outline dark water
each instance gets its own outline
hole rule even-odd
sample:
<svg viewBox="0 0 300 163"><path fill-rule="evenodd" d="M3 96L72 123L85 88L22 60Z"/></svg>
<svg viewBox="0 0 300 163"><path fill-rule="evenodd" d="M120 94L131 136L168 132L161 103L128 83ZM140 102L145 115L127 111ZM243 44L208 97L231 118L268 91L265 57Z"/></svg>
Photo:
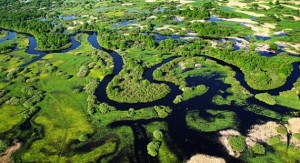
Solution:
<svg viewBox="0 0 300 163"><path fill-rule="evenodd" d="M168 127L168 146L181 158L186 159L196 153L202 153L222 157L231 162L235 162L236 159L228 155L224 148L218 141L218 136L215 132L209 133L202 133L188 128L185 121L187 110L203 110L207 109L228 110L236 112L237 116L236 120L239 125L238 129L240 132L245 134L251 126L260 122L261 121L273 120L273 119L258 115L249 111L246 111L243 107L234 105L226 106L219 106L215 105L211 102L213 97L221 91L226 92L230 85L225 84L220 80L221 74L215 74L209 77L187 78L187 82L192 85L204 84L209 87L208 92L204 95L176 105L172 102L176 96L181 94L182 92L176 85L166 82L158 82L154 80L152 75L154 70L166 63L169 62L175 58L168 58L161 63L144 72L144 78L155 83L165 83L173 90L163 99L148 103L128 104L117 103L108 99L106 92L106 85L112 80L112 76L104 78L96 92L97 97L100 102L105 102L121 110L126 109L133 108L137 109L157 105L164 105L172 108L173 112L167 119ZM142 162L152 162L153 160L149 159L148 155L145 155L146 149L140 147L145 147L146 143L145 134L139 125L142 124L147 124L147 120L141 120L136 122L128 121L116 122L113 126L115 127L124 125L133 126L133 124L140 127L132 127L136 138L139 134L142 138L135 141L135 153L141 154L136 158ZM295 63L294 66L295 69L284 86L269 92L273 94L277 94L280 91L289 89L299 76L299 69L295 66L299 65ZM211 58L212 59L223 65L229 66L237 72L237 80L239 80L244 87L249 88L251 93L258 93L259 91L254 90L249 87L244 80L244 76L239 69L222 61ZM252 98L247 101L251 104L256 104L278 112L281 114L288 114L288 108L276 106L269 106ZM114 76L120 72L122 65L118 56L116 59L117 52L108 51L118 62L115 66ZM89 37L89 40L94 47L100 49L96 39L98 37L94 34ZM227 96L231 94L226 93L222 96ZM140 157L141 155L145 157Z"/></svg>
<svg viewBox="0 0 300 163"><path fill-rule="evenodd" d="M0 38L0 43L5 41L14 39L16 37L16 33L7 31L5 30L0 30L3 32L8 32L7 36L6 36L2 38Z"/></svg>
<svg viewBox="0 0 300 163"><path fill-rule="evenodd" d="M52 51L42 51L36 50L37 44L37 43L34 37L32 36L27 36L28 40L29 40L29 44L27 48L26 53L35 55L39 55L37 57L30 61L22 65L22 67L25 67L39 60L40 60L48 54L53 53L65 53L75 49L78 47L79 47L80 43L75 40L74 37L75 36L70 36L71 41L72 45L68 48L62 50Z"/></svg>
<svg viewBox="0 0 300 163"><path fill-rule="evenodd" d="M132 20L128 21L125 21L117 23L113 25L113 28L117 28L118 27L130 25L135 24L137 24L138 21L136 20Z"/></svg>
<svg viewBox="0 0 300 163"><path fill-rule="evenodd" d="M145 130L143 126L154 121L166 121L168 125L168 132L166 133L167 143L171 150L182 159L187 159L191 156L198 153L208 154L225 158L228 162L236 162L236 159L228 155L223 146L219 143L217 132L204 133L193 130L188 127L185 120L186 114L189 110L198 110L202 112L207 109L223 110L234 111L236 114L236 121L238 125L237 130L244 134L254 124L273 119L258 115L246 110L242 106L238 106L233 104L229 106L219 106L212 103L212 98L221 92L226 92L221 95L224 97L231 95L225 91L231 86L221 81L222 74L215 73L208 77L206 76L188 77L186 80L189 86L195 86L201 84L205 84L209 89L204 95L194 98L176 105L172 103L176 96L182 94L182 91L175 85L171 83L155 81L152 74L159 67L171 61L176 58L170 58L166 59L161 63L154 66L148 69L144 72L143 77L153 83L165 83L170 87L171 91L165 98L153 102L145 103L130 104L124 103L120 103L110 100L107 96L106 91L106 87L113 77L119 74L123 67L124 63L121 56L117 52L103 48L99 44L97 40L97 35L94 33L88 37L88 40L93 47L97 49L106 51L113 57L114 65L113 75L105 77L101 82L99 87L95 93L99 102L105 102L115 107L120 110L126 110L130 108L138 109L158 105L162 105L169 106L173 111L171 115L165 120L160 119L114 122L110 127L116 127L125 125L130 126L135 134L134 148L135 154L135 159L139 162L157 162L157 158L148 157L146 146L149 141ZM281 91L291 89L293 84L300 75L298 63L294 63L293 66L294 69L284 86L267 92L273 94L277 94ZM244 79L244 76L238 68L217 59L209 58L216 61L219 64L231 67L236 73L236 78L241 84L241 85L254 94L259 93L261 91L254 90L247 85ZM36 54L40 56L22 66L26 66L40 59L44 56L53 52L44 52L36 50L35 49L37 45L35 39L29 35L28 38L30 43L26 52L30 54ZM247 101L251 104L256 104L277 112L281 114L288 114L288 108L277 106L269 106L253 98L249 98ZM72 45L70 48L60 51L62 54L78 47L80 43L76 42L71 35Z"/></svg>

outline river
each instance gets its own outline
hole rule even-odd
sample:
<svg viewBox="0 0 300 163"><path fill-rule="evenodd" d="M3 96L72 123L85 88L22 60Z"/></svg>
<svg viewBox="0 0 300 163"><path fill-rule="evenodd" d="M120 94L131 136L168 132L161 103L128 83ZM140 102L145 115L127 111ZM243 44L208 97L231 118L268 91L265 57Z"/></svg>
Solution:
<svg viewBox="0 0 300 163"><path fill-rule="evenodd" d="M158 64L148 69L144 72L143 77L153 83L164 83L170 87L171 91L165 98L147 103L127 104L129 103L119 103L111 100L107 97L106 90L108 83L112 80L114 76L118 75L122 69L124 64L122 57L115 51L106 49L100 46L97 40L97 33L90 33L88 39L90 43L94 48L108 52L113 57L114 65L113 75L107 76L102 80L95 94L99 102L105 102L112 106L114 106L120 110L128 110L129 108L133 108L137 109L159 105L169 106L173 111L171 115L164 120L157 119L153 120L124 121L111 123L111 127L116 127L125 125L130 126L135 134L135 143L134 141L136 159L142 162L156 162L156 160L148 156L146 146L148 139L147 135L143 126L144 125L154 121L166 121L168 125L167 142L168 145L173 152L181 158L186 159L195 154L200 153L222 157L229 161L235 161L235 158L229 156L223 146L219 143L217 132L206 133L193 130L188 127L185 120L186 113L191 110L198 110L201 112L207 109L226 110L236 112L236 121L239 124L237 130L246 135L248 129L253 125L262 121L275 120L254 113L249 111L245 110L243 106L232 105L226 106L220 106L212 103L212 98L221 91L225 92L231 86L219 80L221 74L217 74L208 78L199 77L187 79L189 83L193 85L204 84L210 89L203 95L178 104L173 104L173 101L176 96L182 94L182 91L177 86L172 83L166 82L158 82L153 79L153 71L176 58L169 58ZM25 52L39 56L21 66L24 67L29 65L41 59L48 54L55 52L56 53L65 53L75 49L81 44L75 40L74 36L70 36L72 46L66 49L59 51L52 51L46 52L35 50L37 46L35 38L28 35L29 45L27 51ZM284 86L268 91L270 93L275 95L282 91L292 89L293 83L300 77L299 64L294 62L293 67L294 69ZM244 76L238 68L223 61L208 57L211 59L222 65L231 67L236 73L236 78L241 84L244 87L253 94L260 93L261 91L254 90L248 86L244 79ZM277 112L284 115L289 113L289 109L281 106L270 106L259 101L252 97L248 99L249 104L255 104ZM9 36L13 39L15 35L13 32L9 32Z"/></svg>

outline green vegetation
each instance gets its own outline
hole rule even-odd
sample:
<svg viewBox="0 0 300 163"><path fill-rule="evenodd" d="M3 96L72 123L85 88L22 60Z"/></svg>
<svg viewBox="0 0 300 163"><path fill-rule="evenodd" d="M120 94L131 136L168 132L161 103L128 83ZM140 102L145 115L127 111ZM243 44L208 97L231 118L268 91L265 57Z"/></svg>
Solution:
<svg viewBox="0 0 300 163"><path fill-rule="evenodd" d="M160 145L160 143L155 141L151 142L147 145L148 154L152 156L153 157L157 156Z"/></svg>
<svg viewBox="0 0 300 163"><path fill-rule="evenodd" d="M114 1L63 1L59 0L47 1L40 0L20 1L0 0L0 29L17 32L13 39L1 40L0 51L0 154L13 142L20 141L23 146L12 154L12 162L79 162L148 162L152 160L162 162L183 162L189 153L179 141L201 147L203 142L188 134L210 132L206 134L215 139L220 130L235 129L241 132L249 128L239 128L248 124L263 123L268 119L285 123L291 116L299 117L299 105L300 78L291 90L282 91L276 96L271 96L268 92L255 95L256 98L268 104L264 105L249 96L254 96L238 81L243 77L235 71L241 70L249 87L260 90L270 90L283 85L292 71L292 63L299 62L298 58L285 53L270 57L261 56L255 52L260 44L269 44L269 50L284 50L280 44L284 44L297 55L300 35L299 29L299 12L286 6L298 7L293 1L257 3L250 1L239 1L242 5L227 7L232 4L221 1L216 2L207 0L184 4L159 0L150 3L136 0ZM266 144L260 142L247 150L244 136L231 136L229 142L235 152L241 152L240 161L251 162L297 162L299 158L299 149L292 144L299 139L299 134L293 133L292 141L289 146L278 137L271 138ZM178 86L182 93L176 94L174 101L177 105L165 106L164 99L171 91L165 82L171 82ZM52 51L34 61L38 55L25 53L31 36L37 40L37 50ZM81 44L77 49L63 53L54 50L64 49L70 46L70 35L74 35L75 40ZM91 36L89 40L95 39L94 32L98 33L98 41L105 50L96 50L89 44L87 32ZM255 38L252 34L273 35L282 30L288 35L274 36L270 40L263 41ZM242 23L237 20L231 21L214 19L211 15L217 15L221 18L236 18L249 19ZM287 135L287 130L282 126L276 129L281 136ZM138 139L148 140L142 147L136 147ZM274 105L280 105L292 108L283 112ZM0 39L11 34L7 32L0 32ZM224 151L211 146L202 150L209 150ZM115 56L117 52L121 55L124 65ZM250 122L244 122L247 116L255 116L252 121L249 117ZM138 149L151 155L143 157ZM157 68L152 75L148 73L150 68ZM184 133L185 126L194 131ZM227 37L238 37L236 41ZM249 24L260 29L256 31ZM130 104L118 104L114 106L117 102ZM239 46L241 50L234 51ZM261 15L253 17L256 13Z"/></svg>
<svg viewBox="0 0 300 163"><path fill-rule="evenodd" d="M149 102L154 101L160 99L164 97L170 92L170 88L167 85L163 84L150 83L148 80L143 79L142 75L144 71L142 66L131 60L126 60L126 65L120 73L119 75L115 76L106 89L109 98L112 100L123 103L128 103Z"/></svg>
<svg viewBox="0 0 300 163"><path fill-rule="evenodd" d="M182 101L188 101L188 100L193 98L197 96L200 96L206 93L204 92L207 92L208 88L204 85L199 85L195 87L189 87L183 88L184 90L183 89L183 94L181 95L176 96L176 97L173 102L174 103L176 104L181 102Z"/></svg>
<svg viewBox="0 0 300 163"><path fill-rule="evenodd" d="M234 28L226 26L227 25L218 25L217 23L213 22L211 23L194 23L191 25L191 29L194 31L196 31L199 36L213 37L217 37L218 38L231 36L238 35L239 33L239 31ZM242 30L248 30L247 28L243 27Z"/></svg>
<svg viewBox="0 0 300 163"><path fill-rule="evenodd" d="M258 105L252 104L254 105L252 105L245 107L245 110L247 110L259 115L260 115L271 118L279 120L287 120L288 117L286 117L274 111L263 107Z"/></svg>
<svg viewBox="0 0 300 163"><path fill-rule="evenodd" d="M231 136L229 139L229 143L232 148L235 152L239 152L239 153L244 151L246 148L245 137L243 136Z"/></svg>
<svg viewBox="0 0 300 163"><path fill-rule="evenodd" d="M13 42L15 41L10 40L8 41L7 41L0 43L0 53L5 53L10 51L14 49L13 48L17 45Z"/></svg>
<svg viewBox="0 0 300 163"><path fill-rule="evenodd" d="M8 32L2 31L0 31L0 39L1 39L7 36L8 34Z"/></svg>
<svg viewBox="0 0 300 163"><path fill-rule="evenodd" d="M278 50L278 48L277 44L273 43L269 44L269 49L274 51Z"/></svg>
<svg viewBox="0 0 300 163"><path fill-rule="evenodd" d="M202 112L196 111L188 112L188 114L186 116L186 122L187 124L190 128L205 132L212 132L230 128L236 128L235 116L234 112L227 111L211 110L207 110L206 113L207 118L202 118L201 113Z"/></svg>
<svg viewBox="0 0 300 163"><path fill-rule="evenodd" d="M275 105L276 103L276 102L275 98L270 95L271 94L265 93L259 93L261 94L256 94L255 97L257 99L270 105Z"/></svg>
<svg viewBox="0 0 300 163"><path fill-rule="evenodd" d="M10 143L4 140L0 140L0 153L1 153L8 148L9 144Z"/></svg>
<svg viewBox="0 0 300 163"><path fill-rule="evenodd" d="M300 108L299 92L300 90L300 79L298 79L294 84L294 88L290 90L284 91L279 93L279 96L275 96L272 98L275 98L278 105L280 105L295 109L299 110Z"/></svg>
<svg viewBox="0 0 300 163"><path fill-rule="evenodd" d="M265 150L264 146L260 144L257 144L252 147L252 151L256 154L262 155L265 154Z"/></svg>
<svg viewBox="0 0 300 163"><path fill-rule="evenodd" d="M243 156L243 154L241 157L244 161L249 162L293 162L298 162L296 161L300 159L299 153L299 149L291 145L287 148L287 144L280 141L279 137L274 137L269 139L268 145L269 146L264 149L270 148L269 149L268 151L267 149L264 155L259 154L259 155L252 156L248 155ZM263 151L262 149L261 153Z"/></svg>
<svg viewBox="0 0 300 163"><path fill-rule="evenodd" d="M244 73L247 84L251 87L255 89L262 90L267 90L276 88L282 86L285 82L287 78L292 72L292 62L296 60L292 59L289 59L277 57L275 58L271 58L263 57L256 53L247 54L242 51L237 51L231 52L227 50L211 49L207 54L212 57L219 59L236 66L240 68L240 70Z"/></svg>

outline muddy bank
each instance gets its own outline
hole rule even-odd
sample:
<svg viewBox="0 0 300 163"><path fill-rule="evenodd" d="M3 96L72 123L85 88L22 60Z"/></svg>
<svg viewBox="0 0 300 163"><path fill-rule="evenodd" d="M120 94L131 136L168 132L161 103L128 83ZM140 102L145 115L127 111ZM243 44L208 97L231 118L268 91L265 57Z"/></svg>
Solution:
<svg viewBox="0 0 300 163"><path fill-rule="evenodd" d="M21 143L16 141L15 141L12 146L11 146L7 149L5 151L2 155L0 155L1 156L0 159L0 163L8 163L12 162L11 158L12 154L21 148Z"/></svg>
<svg viewBox="0 0 300 163"><path fill-rule="evenodd" d="M193 156L185 163L225 163L226 161L222 158L211 156L203 154L197 154Z"/></svg>

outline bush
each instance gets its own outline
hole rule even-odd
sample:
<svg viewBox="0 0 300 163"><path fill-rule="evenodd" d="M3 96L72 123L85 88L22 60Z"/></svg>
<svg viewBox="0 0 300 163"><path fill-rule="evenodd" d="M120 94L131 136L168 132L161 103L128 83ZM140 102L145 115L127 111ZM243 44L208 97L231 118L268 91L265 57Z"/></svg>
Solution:
<svg viewBox="0 0 300 163"><path fill-rule="evenodd" d="M154 108L157 113L159 118L165 118L170 115L172 111L169 107L163 106L154 106Z"/></svg>
<svg viewBox="0 0 300 163"><path fill-rule="evenodd" d="M111 106L104 102L102 104L101 102L98 106L99 111L102 113L107 113L113 111L117 110L116 109L115 107Z"/></svg>
<svg viewBox="0 0 300 163"><path fill-rule="evenodd" d="M153 133L153 135L154 139L159 140L161 140L163 137L163 133L159 130L155 130Z"/></svg>
<svg viewBox="0 0 300 163"><path fill-rule="evenodd" d="M85 142L89 139L88 138L86 134L83 134L79 136L78 139L80 142Z"/></svg>
<svg viewBox="0 0 300 163"><path fill-rule="evenodd" d="M87 76L89 72L89 68L86 66L81 66L78 73L77 72L77 77L82 78L82 77L86 77Z"/></svg>
<svg viewBox="0 0 300 163"><path fill-rule="evenodd" d="M10 98L8 101L4 102L8 105L10 105L15 106L20 104L21 102L21 100L20 99L16 97L14 97Z"/></svg>
<svg viewBox="0 0 300 163"><path fill-rule="evenodd" d="M0 140L0 153L1 153L5 150L6 150L9 145L9 142L8 141Z"/></svg>
<svg viewBox="0 0 300 163"><path fill-rule="evenodd" d="M157 156L160 145L160 143L155 141L151 142L147 145L147 148L148 154L152 156L153 157Z"/></svg>
<svg viewBox="0 0 300 163"><path fill-rule="evenodd" d="M278 136L273 136L275 137L271 137L267 142L268 145L274 145L280 143L280 137Z"/></svg>
<svg viewBox="0 0 300 163"><path fill-rule="evenodd" d="M91 94L93 94L96 90L99 84L98 80L91 80L84 88L85 92Z"/></svg>
<svg viewBox="0 0 300 163"><path fill-rule="evenodd" d="M233 150L240 153L241 152L243 152L246 148L245 137L243 136L231 136L229 139L229 143Z"/></svg>
<svg viewBox="0 0 300 163"><path fill-rule="evenodd" d="M260 144L256 144L256 145L252 147L252 151L256 154L260 154L261 155L265 154L265 150L264 146Z"/></svg>
<svg viewBox="0 0 300 163"><path fill-rule="evenodd" d="M270 43L269 45L269 49L272 50L276 51L277 49L278 51L278 47L277 44L273 43Z"/></svg>

